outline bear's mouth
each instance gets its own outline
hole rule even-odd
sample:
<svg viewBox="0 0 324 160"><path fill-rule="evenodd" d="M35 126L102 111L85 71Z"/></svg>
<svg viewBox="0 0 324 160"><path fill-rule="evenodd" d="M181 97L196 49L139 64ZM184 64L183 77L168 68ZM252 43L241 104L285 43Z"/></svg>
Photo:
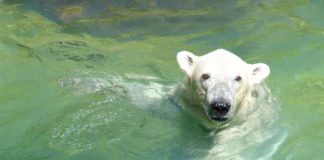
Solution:
<svg viewBox="0 0 324 160"><path fill-rule="evenodd" d="M229 118L225 117L215 116L210 116L210 117L212 120L222 122L227 120Z"/></svg>

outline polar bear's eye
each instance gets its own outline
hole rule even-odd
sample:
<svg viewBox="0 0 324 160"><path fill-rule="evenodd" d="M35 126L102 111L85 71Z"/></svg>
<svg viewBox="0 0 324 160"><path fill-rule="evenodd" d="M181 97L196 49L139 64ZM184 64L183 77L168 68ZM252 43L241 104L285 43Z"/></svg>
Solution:
<svg viewBox="0 0 324 160"><path fill-rule="evenodd" d="M237 76L235 79L235 81L239 81L238 82L242 80L242 77L241 76Z"/></svg>
<svg viewBox="0 0 324 160"><path fill-rule="evenodd" d="M208 74L204 74L201 76L203 80L206 80L210 78L210 75Z"/></svg>

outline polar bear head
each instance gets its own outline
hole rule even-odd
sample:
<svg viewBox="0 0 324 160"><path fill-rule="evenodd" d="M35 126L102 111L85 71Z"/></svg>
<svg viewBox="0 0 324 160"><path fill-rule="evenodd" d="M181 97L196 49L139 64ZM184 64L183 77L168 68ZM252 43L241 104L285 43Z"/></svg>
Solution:
<svg viewBox="0 0 324 160"><path fill-rule="evenodd" d="M224 121L231 118L240 110L244 110L244 107L249 107L246 105L252 105L253 101L253 97L252 94L254 89L254 85L263 82L271 72L268 65L262 63L252 64L248 64L234 54L223 49L219 49L202 56L197 56L187 51L182 51L177 54L177 60L180 67L186 74L186 78L182 86L183 98L187 102L198 107L202 107L207 117L212 121Z"/></svg>

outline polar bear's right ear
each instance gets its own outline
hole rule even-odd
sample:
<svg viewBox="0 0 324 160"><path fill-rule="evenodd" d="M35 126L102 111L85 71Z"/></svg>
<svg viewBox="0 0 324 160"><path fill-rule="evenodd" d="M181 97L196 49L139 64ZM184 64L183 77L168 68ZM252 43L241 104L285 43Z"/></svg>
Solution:
<svg viewBox="0 0 324 160"><path fill-rule="evenodd" d="M180 68L189 76L191 75L193 66L196 61L198 57L192 53L191 53L187 51L182 51L177 54L177 61Z"/></svg>

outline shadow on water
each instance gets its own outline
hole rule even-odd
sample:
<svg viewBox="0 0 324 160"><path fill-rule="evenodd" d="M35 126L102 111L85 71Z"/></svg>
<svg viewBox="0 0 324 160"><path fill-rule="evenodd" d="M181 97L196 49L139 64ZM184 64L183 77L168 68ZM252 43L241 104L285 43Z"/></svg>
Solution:
<svg viewBox="0 0 324 160"><path fill-rule="evenodd" d="M105 36L118 36L120 34L131 32L136 34L123 40L138 40L143 39L145 34L158 35L156 36L181 35L203 30L212 27L218 27L230 22L243 16L245 12L241 7L237 7L236 1L232 0L227 1L225 0L213 2L206 0L203 1L195 0L189 2L178 0L170 0L166 1L162 0L145 1L133 0L96 0L92 1L80 0L75 0L71 1L67 0L34 0L26 1L18 0L14 1L10 0L5 0L3 4L21 4L23 9L32 10L38 12L45 17L55 22L64 26L64 30L69 33L86 33L91 35L100 37Z"/></svg>
<svg viewBox="0 0 324 160"><path fill-rule="evenodd" d="M34 48L30 48L29 53L29 57L32 57L38 59L41 63L44 59L44 57L49 58L55 59L57 62L66 61L73 61L77 63L83 64L86 68L94 68L95 65L99 65L103 63L104 62L108 63L107 59L103 53L104 52L94 48L92 48L85 43L81 41L59 41L57 42L51 42Z"/></svg>

